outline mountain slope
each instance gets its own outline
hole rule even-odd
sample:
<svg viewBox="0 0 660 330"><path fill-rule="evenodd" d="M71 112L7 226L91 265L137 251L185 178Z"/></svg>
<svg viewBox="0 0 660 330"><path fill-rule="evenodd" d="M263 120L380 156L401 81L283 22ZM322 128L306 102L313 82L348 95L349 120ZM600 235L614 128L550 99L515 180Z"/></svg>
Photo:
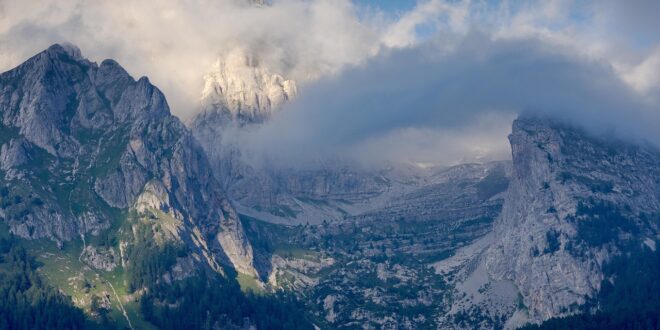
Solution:
<svg viewBox="0 0 660 330"><path fill-rule="evenodd" d="M134 239L138 226L162 234L162 246L171 243L191 252L188 256L191 262L221 271L219 263L256 276L252 262L252 252L235 211L212 176L205 155L185 126L170 114L164 95L144 77L135 81L115 61L107 60L98 65L83 59L76 47L55 45L16 68L0 75L0 113L2 117L2 136L0 154L3 189L1 216L14 234L29 239L48 238L61 244L78 237L97 236L109 228L121 243L107 251L88 251L91 255L121 256L109 268L130 262L124 253Z"/></svg>
<svg viewBox="0 0 660 330"><path fill-rule="evenodd" d="M493 278L512 278L520 290L532 319L540 320L570 312L573 304L580 304L600 290L602 275L602 263L620 251L622 245L629 240L642 244L645 240L656 241L660 223L645 217L660 214L660 154L657 150L604 139L593 138L577 129L520 118L514 124L511 140L515 172L499 222L495 228L496 244L490 251L486 262Z"/></svg>
<svg viewBox="0 0 660 330"><path fill-rule="evenodd" d="M615 277L606 277L604 269L614 258L643 249L654 250L660 234L660 153L654 146L638 145L604 136L595 136L578 128L548 119L521 117L514 122L510 137L513 159L513 172L501 214L495 222L492 233L458 271L452 309L441 318L457 325L473 322L482 326L504 325L500 320L507 319L506 327L514 327L529 322L539 322L555 317L584 312L583 305L597 298L605 279L616 285Z"/></svg>
<svg viewBox="0 0 660 330"><path fill-rule="evenodd" d="M329 329L346 327L419 329L436 327L435 317L448 303L447 277L435 273L432 266L455 253L459 248L470 244L491 232L493 221L500 213L510 169L510 162L493 162L486 164L466 164L440 170L426 177L426 182L408 192L391 193L391 198L372 204L372 210L353 216L348 216L336 221L294 226L276 225L242 215L248 235L255 244L255 257L269 266L269 284L294 290L307 302L309 312L321 326Z"/></svg>

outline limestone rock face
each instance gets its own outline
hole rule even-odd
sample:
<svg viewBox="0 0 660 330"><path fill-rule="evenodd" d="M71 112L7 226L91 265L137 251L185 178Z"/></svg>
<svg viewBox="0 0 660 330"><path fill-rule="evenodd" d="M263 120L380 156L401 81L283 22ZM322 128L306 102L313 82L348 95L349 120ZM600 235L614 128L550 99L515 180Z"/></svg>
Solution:
<svg viewBox="0 0 660 330"><path fill-rule="evenodd" d="M578 129L542 119L520 118L514 122L510 137L513 160L513 173L502 211L493 228L494 241L482 258L492 280L512 280L519 290L531 321L539 321L573 312L575 307L599 291L603 278L602 264L618 251L621 241L643 240L658 233L659 223L645 220L644 214L659 214L660 207L660 153L652 147L637 146L591 135ZM613 227L610 235L607 228L603 233L582 229L586 221L598 221L598 215L592 220L586 212L591 205L613 205L622 212L615 223L603 223L599 226ZM638 233L632 235L627 228L637 228Z"/></svg>
<svg viewBox="0 0 660 330"><path fill-rule="evenodd" d="M300 169L290 168L274 169L252 168L245 164L231 177L225 177L227 193L241 205L241 210L247 213L254 212L257 217L288 223L319 223L325 220L337 220L347 215L361 211L361 207L369 208L373 200L390 192L398 184L377 171L368 171L341 165L335 166L331 165L314 169ZM225 172L220 175L228 175L233 172Z"/></svg>
<svg viewBox="0 0 660 330"><path fill-rule="evenodd" d="M202 149L187 128L171 114L163 94L144 77L136 81L116 62L107 59L98 65L81 57L79 50L71 46L54 45L16 68L0 75L0 114L2 133L0 137L0 174L3 186L8 187L2 194L4 220L14 233L27 238L45 237L61 242L89 233L96 234L116 221L120 210L137 209L140 213L150 208L166 214L171 213L180 223L181 240L199 253L208 255L207 262L225 262L243 271L252 271L251 248L244 235L236 213L211 173L208 161ZM193 244L193 231L204 244ZM227 260L223 249L227 249L232 257ZM234 239L216 239L220 235Z"/></svg>
<svg viewBox="0 0 660 330"><path fill-rule="evenodd" d="M98 249L90 245L86 246L82 253L81 258L86 264L91 266L96 269L100 270L111 271L117 266L118 257L113 248L103 249Z"/></svg>
<svg viewBox="0 0 660 330"><path fill-rule="evenodd" d="M245 234L237 213L233 210L225 214L227 220L222 222L216 236L216 241L220 246L234 267L239 271L248 275L259 276L254 264L254 257L252 248ZM224 206L229 206L228 201L223 201Z"/></svg>
<svg viewBox="0 0 660 330"><path fill-rule="evenodd" d="M205 83L202 95L203 112L200 119L207 121L212 120L214 116L220 116L230 120L245 123L261 122L269 117L271 113L288 100L295 97L297 93L296 83L292 80L287 79L280 75L271 71L261 63L257 55L240 48L236 48L226 53L217 60L210 72L205 75Z"/></svg>
<svg viewBox="0 0 660 330"><path fill-rule="evenodd" d="M26 146L24 139L13 139L8 143L0 146L0 168L4 170L8 170L12 168L17 167L23 164L28 161Z"/></svg>

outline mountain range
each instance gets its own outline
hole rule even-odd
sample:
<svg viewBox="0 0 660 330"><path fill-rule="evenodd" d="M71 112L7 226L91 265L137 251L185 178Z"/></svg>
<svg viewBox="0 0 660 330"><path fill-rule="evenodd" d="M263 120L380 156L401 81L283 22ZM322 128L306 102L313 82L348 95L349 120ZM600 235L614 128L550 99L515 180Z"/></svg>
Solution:
<svg viewBox="0 0 660 330"><path fill-rule="evenodd" d="M172 115L164 95L144 77L135 80L114 60L92 63L74 46L56 44L0 76L0 254L0 277L4 295L24 293L28 302L0 306L8 328L182 328L234 329L243 328L357 328L374 329L559 327L601 324L615 328L628 324L658 324L658 254L656 245L660 237L660 153L653 144L620 140L551 118L522 115L511 125L511 160L428 168L406 166L372 169L341 161L308 169L255 166L244 161L241 146L223 143L223 134L261 124L297 93L296 83L260 65L258 58L239 50L227 54L206 78L202 111L186 125ZM67 310L59 321L43 310Z"/></svg>

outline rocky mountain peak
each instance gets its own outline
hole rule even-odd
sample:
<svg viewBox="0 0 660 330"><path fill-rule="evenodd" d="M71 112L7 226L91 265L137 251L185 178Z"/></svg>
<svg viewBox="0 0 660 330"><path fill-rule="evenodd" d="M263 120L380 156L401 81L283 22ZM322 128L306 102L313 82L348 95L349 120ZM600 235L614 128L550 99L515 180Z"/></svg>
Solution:
<svg viewBox="0 0 660 330"><path fill-rule="evenodd" d="M642 147L608 137L598 136L578 128L545 118L522 117L514 122L510 137L513 162L513 174L501 214L494 226L494 242L483 259L492 278L496 280L511 280L518 288L528 311L527 319L538 322L552 317L569 314L599 291L603 278L602 265L627 244L639 244L657 233L660 224L647 220L660 213L660 153L653 148Z"/></svg>
<svg viewBox="0 0 660 330"><path fill-rule="evenodd" d="M3 116L2 120L4 125L18 127L27 140L44 149L53 155L68 157L73 157L80 143L68 129L100 129L114 124L152 117L162 118L169 115L169 109L162 93L145 78L136 81L120 66L112 60L106 60L100 66L83 58L78 49L73 46L55 44L14 69L0 75L2 82Z"/></svg>
<svg viewBox="0 0 660 330"><path fill-rule="evenodd" d="M63 61L76 62L87 65L92 63L83 57L79 48L71 44L64 43L60 44L53 44L46 49L32 57L22 64L20 66L42 67L43 68L58 61ZM36 63L42 63L40 65Z"/></svg>
<svg viewBox="0 0 660 330"><path fill-rule="evenodd" d="M59 242L66 241L88 234L97 235L117 222L134 222L132 226L143 225L140 216L160 219L161 223L149 223L150 227L161 226L173 233L170 238L185 246L214 269L222 262L244 272L253 273L251 247L244 234L236 212L211 174L207 158L195 139L179 119L171 115L165 97L145 76L135 81L115 60L104 60L100 66L83 58L77 48L70 46L54 45L15 68L0 75L0 115L2 119L0 139L0 180L7 190L3 200L11 198L21 203L6 203L0 215L15 234L27 238L49 238ZM135 209L140 217L127 219L116 214ZM149 201L159 208L146 210L144 201ZM22 203L27 197L35 200L34 204Z"/></svg>
<svg viewBox="0 0 660 330"><path fill-rule="evenodd" d="M214 113L223 113L229 121L237 121L241 123L260 122L267 118L286 101L296 96L297 90L295 82L286 78L279 74L271 71L260 59L258 54L242 48L236 48L221 56L216 62L210 72L205 75L205 85L202 93L203 117L207 117Z"/></svg>
<svg viewBox="0 0 660 330"><path fill-rule="evenodd" d="M61 52L65 53L72 58L80 61L85 59L82 56L81 50L76 46L72 44L68 43L63 43L61 44L55 44L50 46L46 51L47 52Z"/></svg>

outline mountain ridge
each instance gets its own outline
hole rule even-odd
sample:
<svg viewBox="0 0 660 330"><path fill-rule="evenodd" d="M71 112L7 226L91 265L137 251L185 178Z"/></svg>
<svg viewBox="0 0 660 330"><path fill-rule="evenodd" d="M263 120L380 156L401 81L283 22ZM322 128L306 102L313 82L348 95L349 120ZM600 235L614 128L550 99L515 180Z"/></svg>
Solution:
<svg viewBox="0 0 660 330"><path fill-rule="evenodd" d="M170 114L164 95L144 77L136 81L112 59L97 65L82 58L79 51L71 46L54 45L15 68L0 76L3 88L0 97L0 110L3 116L3 125L18 131L2 147L3 166L7 171L6 180L21 180L28 188L43 183L48 190L63 187L62 192L54 191L55 199L45 190L40 196L40 205L51 210L52 217L33 217L27 213L28 221L9 221L12 231L20 236L32 238L47 237L60 242L70 240L88 233L97 234L111 226L114 210L137 208L136 202L150 200L158 209L171 212L178 221L177 229L185 233L187 245L195 250L206 251L209 265L221 262L248 273L255 274L251 259L251 247L245 238L236 213L211 174L205 154L185 126ZM40 149L45 151L42 168L21 168L27 158L33 161ZM160 204L153 202L154 196L160 199ZM92 205L107 212L95 211ZM36 174L44 170L49 173Z"/></svg>

